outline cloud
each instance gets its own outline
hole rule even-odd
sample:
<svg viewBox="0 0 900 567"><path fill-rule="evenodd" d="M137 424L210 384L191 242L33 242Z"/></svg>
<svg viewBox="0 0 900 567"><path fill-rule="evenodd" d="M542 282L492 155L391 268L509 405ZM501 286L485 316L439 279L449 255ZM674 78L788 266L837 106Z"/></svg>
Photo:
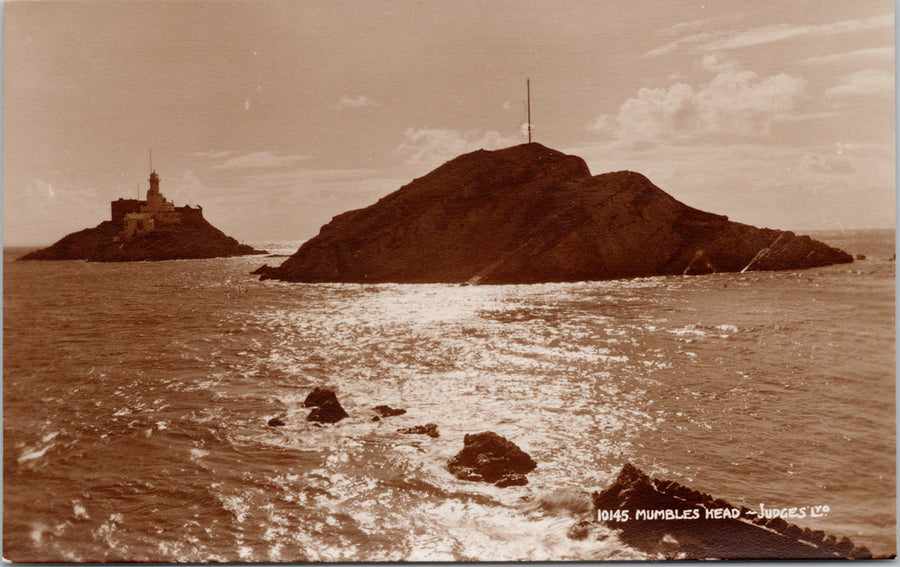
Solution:
<svg viewBox="0 0 900 567"><path fill-rule="evenodd" d="M493 150L521 143L525 140L507 138L495 131L488 131L484 132L476 130L465 132L449 129L424 128L420 129L408 128L405 133L404 140L397 149L398 154L406 156L406 164L427 164L440 163L456 157L461 154L481 149Z"/></svg>
<svg viewBox="0 0 900 567"><path fill-rule="evenodd" d="M805 79L784 74L762 77L750 70L743 70L735 63L715 54L702 58L701 65L704 69L718 73L710 82L697 88L684 83L677 83L667 88L644 88L622 105L616 115L602 115L590 126L609 139L613 139L635 149L649 147L662 142L684 143L701 138L723 137L732 139L736 137L750 138L767 135L774 123L791 117L797 100L805 88Z"/></svg>
<svg viewBox="0 0 900 567"><path fill-rule="evenodd" d="M841 84L827 89L825 93L827 98L831 99L867 95L880 95L885 94L893 96L895 85L894 74L885 71L873 69L865 69L851 73L841 78Z"/></svg>
<svg viewBox="0 0 900 567"><path fill-rule="evenodd" d="M228 156L234 153L231 151L208 151L204 152L195 152L191 154L197 157L201 157L211 159L220 159Z"/></svg>
<svg viewBox="0 0 900 567"><path fill-rule="evenodd" d="M812 172L831 174L835 173L842 174L848 174L856 172L855 168L850 157L843 155L815 153L810 152L806 154L801 158L800 165L801 169Z"/></svg>
<svg viewBox="0 0 900 567"><path fill-rule="evenodd" d="M714 26L718 27L724 24L728 24L732 25L742 21L748 16L749 12L735 12L719 16L677 23L662 30L662 35L669 37L675 37L687 34L695 34L703 30Z"/></svg>
<svg viewBox="0 0 900 567"><path fill-rule="evenodd" d="M262 94L261 86L257 86L246 98L244 104L244 110L250 110L250 109L254 102L260 98Z"/></svg>
<svg viewBox="0 0 900 567"><path fill-rule="evenodd" d="M312 157L305 155L279 156L267 151L261 151L232 157L224 161L213 166L214 169L230 169L259 168L278 167L293 164L310 159ZM227 155L223 151L219 154Z"/></svg>
<svg viewBox="0 0 900 567"><path fill-rule="evenodd" d="M187 204L193 205L197 204L198 198L208 193L209 189L198 177L193 170L185 170L179 179L175 180L171 185L173 189L164 191L165 196L176 202L176 205ZM186 203L180 203L181 199L190 201Z"/></svg>
<svg viewBox="0 0 900 567"><path fill-rule="evenodd" d="M894 225L894 145L876 144L824 144L814 147L783 145L773 146L767 143L727 144L711 142L694 145L661 145L638 153L613 142L598 142L590 145L560 149L584 158L593 173L623 170L639 171L659 187L680 201L700 209L727 215L734 221L775 228L800 230L836 228L840 226L889 227Z"/></svg>
<svg viewBox="0 0 900 567"><path fill-rule="evenodd" d="M725 72L731 72L737 70L738 66L737 62L724 56L721 52L714 52L709 54L704 55L700 62L701 68L707 71L720 73Z"/></svg>
<svg viewBox="0 0 900 567"><path fill-rule="evenodd" d="M842 63L857 63L861 60L875 60L893 64L895 53L894 47L879 47L854 50L852 51L808 58L801 60L800 63L819 65Z"/></svg>
<svg viewBox="0 0 900 567"><path fill-rule="evenodd" d="M362 95L353 96L343 95L335 105L335 108L354 108L354 109L378 106L381 104L380 103L366 96Z"/></svg>
<svg viewBox="0 0 900 567"><path fill-rule="evenodd" d="M3 208L4 212L2 232L4 241L24 245L48 245L66 234L95 225L104 220L109 213L108 204L103 204L103 199L108 198L112 201L113 193L104 193L91 186L55 182L33 177L14 191L5 186L3 193Z"/></svg>
<svg viewBox="0 0 900 567"><path fill-rule="evenodd" d="M43 180L35 178L34 183L35 190L33 195L37 196L39 201L48 200L52 200L56 195L56 191L55 191L52 183L43 181Z"/></svg>
<svg viewBox="0 0 900 567"><path fill-rule="evenodd" d="M778 24L737 31L699 32L676 40L647 52L645 56L654 57L681 50L700 52L706 52L736 49L803 37L822 37L844 33L867 31L875 28L893 26L894 20L892 13L868 18L848 20L824 24L804 25Z"/></svg>

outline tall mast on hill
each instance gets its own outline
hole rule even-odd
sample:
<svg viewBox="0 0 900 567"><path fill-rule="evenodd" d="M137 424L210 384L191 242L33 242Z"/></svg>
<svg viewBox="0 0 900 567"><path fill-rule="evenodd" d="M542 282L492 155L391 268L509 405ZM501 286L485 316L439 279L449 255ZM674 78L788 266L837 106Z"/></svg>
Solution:
<svg viewBox="0 0 900 567"><path fill-rule="evenodd" d="M531 135L532 124L531 124L530 101L530 78L526 79L527 97L527 121L528 143L530 144L532 140Z"/></svg>

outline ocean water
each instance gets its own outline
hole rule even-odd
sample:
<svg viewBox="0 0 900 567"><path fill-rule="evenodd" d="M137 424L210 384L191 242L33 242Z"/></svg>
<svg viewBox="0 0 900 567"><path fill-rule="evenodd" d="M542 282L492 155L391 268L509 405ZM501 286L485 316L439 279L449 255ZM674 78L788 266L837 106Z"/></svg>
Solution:
<svg viewBox="0 0 900 567"><path fill-rule="evenodd" d="M3 445L3 555L17 561L181 561L589 560L654 558L626 546L608 529L583 542L566 537L568 528L590 514L589 493L607 486L626 462L737 504L757 507L828 506L828 515L795 523L846 537L882 556L896 552L895 431L895 278L893 230L818 234L867 260L813 270L519 286L383 285L315 285L260 282L248 272L271 259L257 257L148 263L12 262L21 251L7 249L4 256ZM526 487L500 488L457 480L444 465L462 447L464 434L491 430L513 440L539 463ZM351 418L324 427L307 422L302 402L314 385L334 388ZM397 428L436 422L440 438L400 434ZM373 422L373 405L405 407L407 414ZM283 428L265 426L276 415L287 423Z"/></svg>

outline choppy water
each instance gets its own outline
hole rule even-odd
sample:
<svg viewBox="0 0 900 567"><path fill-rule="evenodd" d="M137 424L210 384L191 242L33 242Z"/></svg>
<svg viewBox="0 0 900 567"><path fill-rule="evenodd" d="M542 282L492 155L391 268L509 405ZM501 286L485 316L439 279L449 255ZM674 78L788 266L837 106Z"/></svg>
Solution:
<svg viewBox="0 0 900 567"><path fill-rule="evenodd" d="M565 531L586 514L587 492L605 488L625 461L738 504L771 507L829 505L827 518L796 522L850 538L880 555L895 552L895 352L893 231L838 234L846 251L870 255L869 260L809 271L652 278L597 283L469 287L438 285L311 285L259 282L247 272L270 259L250 258L117 264L10 261L17 253L8 250L4 262L4 557L22 561L188 561L625 559L645 557L605 531L597 541L571 541ZM527 450L539 464L526 486L501 489L457 480L443 468L467 433L494 430ZM333 386L351 417L331 427L310 424L301 402L314 385ZM398 434L399 426L438 423L441 438ZM407 408L407 415L371 422L376 404ZM265 427L277 415L288 424L280 429Z"/></svg>

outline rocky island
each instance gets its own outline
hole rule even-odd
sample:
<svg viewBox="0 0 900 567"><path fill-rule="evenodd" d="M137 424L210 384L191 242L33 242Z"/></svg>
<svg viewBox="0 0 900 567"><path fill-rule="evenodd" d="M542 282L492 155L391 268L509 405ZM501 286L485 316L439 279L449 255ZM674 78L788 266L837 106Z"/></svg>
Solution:
<svg viewBox="0 0 900 567"><path fill-rule="evenodd" d="M201 207L175 207L173 203L165 199L159 190L159 175L153 170L150 175L146 200L120 199L111 202L111 220L105 221L95 227L69 234L51 246L24 255L18 260L74 260L105 261L136 261L209 258L267 253L243 244L228 236L205 220Z"/></svg>
<svg viewBox="0 0 900 567"><path fill-rule="evenodd" d="M278 267L264 266L256 271L262 278L299 282L516 284L600 280L648 276L810 268L854 261L851 255L805 236L733 222L726 217L689 207L668 195L639 173L624 171L592 176L583 159L532 143L495 151L481 150L459 156L369 206L338 215Z"/></svg>

